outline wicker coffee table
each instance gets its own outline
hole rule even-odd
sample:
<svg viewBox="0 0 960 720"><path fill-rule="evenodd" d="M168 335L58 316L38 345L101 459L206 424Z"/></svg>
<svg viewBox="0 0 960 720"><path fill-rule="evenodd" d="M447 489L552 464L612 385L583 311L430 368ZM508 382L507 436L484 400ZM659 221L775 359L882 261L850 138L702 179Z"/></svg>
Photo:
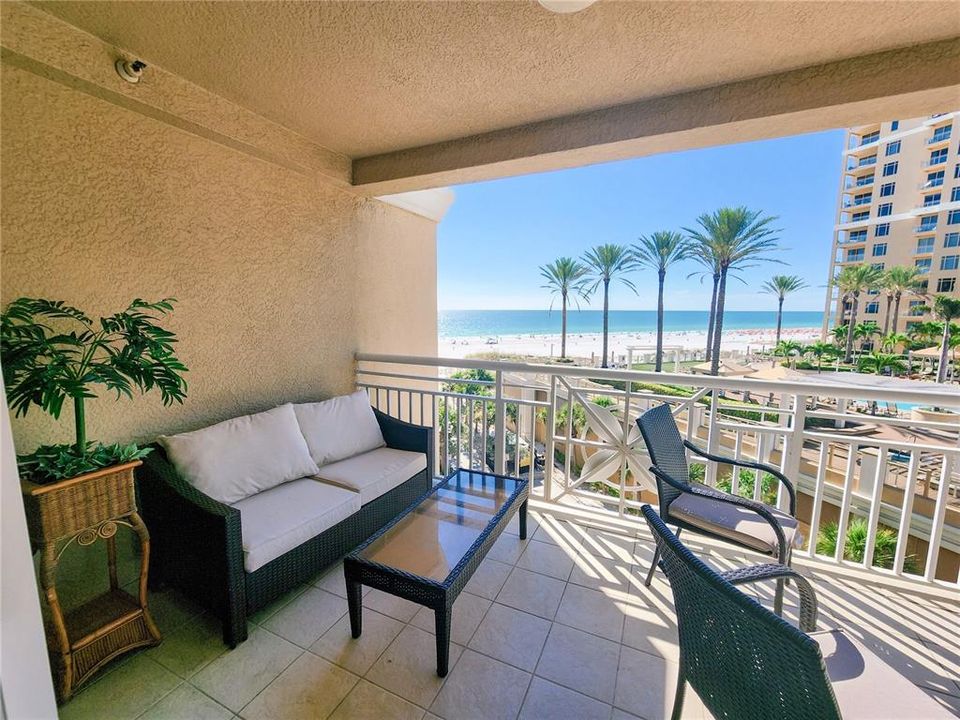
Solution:
<svg viewBox="0 0 960 720"><path fill-rule="evenodd" d="M357 639L361 634L362 584L406 599L434 610L436 626L437 674L443 678L448 671L451 612L453 603L513 515L519 511L520 539L526 538L527 481L487 473L457 470L344 559L344 566L352 636Z"/></svg>

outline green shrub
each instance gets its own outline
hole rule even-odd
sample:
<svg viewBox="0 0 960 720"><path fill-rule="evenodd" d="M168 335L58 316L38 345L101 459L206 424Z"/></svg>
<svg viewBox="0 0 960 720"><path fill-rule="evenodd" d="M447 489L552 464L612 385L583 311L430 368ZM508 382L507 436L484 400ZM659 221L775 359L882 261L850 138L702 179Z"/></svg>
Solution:
<svg viewBox="0 0 960 720"><path fill-rule="evenodd" d="M845 560L862 563L864 559L868 532L869 532L867 521L861 517L851 521L847 529L843 555ZM893 530L886 528L877 528L872 566L891 569L893 565L897 546L897 535ZM836 550L839 530L838 523L832 521L821 527L817 537L816 550L818 554L833 557ZM914 574L919 574L919 567L914 556L906 556L904 560L904 571Z"/></svg>
<svg viewBox="0 0 960 720"><path fill-rule="evenodd" d="M760 501L768 505L776 505L778 487L779 483L776 477L769 473L763 473L761 479L761 492ZM755 470L741 469L738 476L738 495L745 498L753 498L755 487ZM717 479L717 488L729 494L732 490L732 475L729 473Z"/></svg>

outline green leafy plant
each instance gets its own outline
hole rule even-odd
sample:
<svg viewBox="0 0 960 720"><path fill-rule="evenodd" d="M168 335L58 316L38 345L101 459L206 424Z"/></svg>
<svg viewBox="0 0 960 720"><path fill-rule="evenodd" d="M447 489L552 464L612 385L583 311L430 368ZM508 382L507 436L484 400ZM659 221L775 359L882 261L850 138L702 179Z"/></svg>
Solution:
<svg viewBox="0 0 960 720"><path fill-rule="evenodd" d="M24 416L34 404L57 420L67 399L73 402L75 441L72 445L43 446L33 453L18 458L24 476L35 482L51 482L139 458L146 454L134 445L104 445L87 441L85 407L86 400L96 398L95 388L100 385L115 393L117 399L123 396L132 398L134 389L144 393L157 389L166 405L184 400L187 387L183 375L187 370L174 353L175 334L161 327L158 320L173 310L173 298L150 303L137 298L123 311L95 321L80 310L61 301L21 298L10 303L0 317L0 349L8 404L17 416Z"/></svg>
<svg viewBox="0 0 960 720"><path fill-rule="evenodd" d="M822 363L825 358L828 359L836 357L838 353L837 349L832 345L824 342L815 342L803 348L803 352L813 356L816 360L816 369L819 374L822 370Z"/></svg>
<svg viewBox="0 0 960 720"><path fill-rule="evenodd" d="M615 413L618 405L612 397L599 395L591 398L592 403L598 406L608 408L612 408Z"/></svg>
<svg viewBox="0 0 960 720"><path fill-rule="evenodd" d="M761 479L761 492L760 499L764 504L775 505L779 484L776 478L770 473L763 473ZM738 475L738 487L737 496L753 499L755 486L755 471L741 469ZM728 493L732 493L732 481L730 473L717 479L716 485L718 489Z"/></svg>
<svg viewBox="0 0 960 720"><path fill-rule="evenodd" d="M862 518L855 518L850 523L847 529L843 552L844 559L855 562L863 562L869 528L866 520ZM897 544L897 536L893 530L886 528L878 528L874 546L873 566L889 569L893 567ZM837 522L830 522L821 527L817 537L816 553L833 557L836 550L839 533L839 528ZM906 556L904 560L904 571L914 574L920 573L914 556Z"/></svg>
<svg viewBox="0 0 960 720"><path fill-rule="evenodd" d="M864 373L871 373L879 375L885 374L896 375L906 371L906 363L899 357L901 356L874 351L858 359L858 371Z"/></svg>

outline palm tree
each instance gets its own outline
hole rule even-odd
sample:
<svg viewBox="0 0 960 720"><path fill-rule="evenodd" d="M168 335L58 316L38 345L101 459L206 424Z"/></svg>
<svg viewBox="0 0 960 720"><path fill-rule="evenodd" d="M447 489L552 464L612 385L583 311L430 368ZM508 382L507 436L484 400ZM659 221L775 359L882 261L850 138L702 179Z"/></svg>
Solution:
<svg viewBox="0 0 960 720"><path fill-rule="evenodd" d="M897 355L890 354L874 351L861 357L858 362L858 371L872 373L879 375L884 374L884 371L889 369L892 375L903 371L907 368L905 362Z"/></svg>
<svg viewBox="0 0 960 720"><path fill-rule="evenodd" d="M847 324L848 331L845 338L846 344L844 359L844 363L852 363L853 357L853 344L855 337L855 330L860 293L877 285L881 276L881 271L873 266L864 264L845 266L833 281L843 294L851 298L851 306L849 318Z"/></svg>
<svg viewBox="0 0 960 720"><path fill-rule="evenodd" d="M937 378L938 383L945 383L949 357L949 352L951 345L952 320L960 317L960 299L938 294L934 299L932 310L933 314L943 323L943 330Z"/></svg>
<svg viewBox="0 0 960 720"><path fill-rule="evenodd" d="M899 315L902 296L906 293L918 294L923 284L919 271L916 267L906 266L894 266L884 272L881 284L887 293L887 318L892 320L890 327L890 332L897 333ZM893 314L890 313L891 300L894 304ZM886 334L887 325L885 321L884 334Z"/></svg>
<svg viewBox="0 0 960 720"><path fill-rule="evenodd" d="M831 329L830 332L833 338L834 343L839 346L845 345L848 330L847 325L841 324Z"/></svg>
<svg viewBox="0 0 960 720"><path fill-rule="evenodd" d="M880 329L874 321L866 321L861 323L856 324L853 329L853 334L855 339L860 341L860 350L862 353L865 342L875 335L881 334Z"/></svg>
<svg viewBox="0 0 960 720"><path fill-rule="evenodd" d="M722 208L711 214L703 214L696 219L700 229L685 229L694 243L697 253L715 258L715 267L719 267L720 275L716 290L715 323L713 329L711 360L711 374L718 374L727 277L730 271L750 267L757 261L780 262L766 255L778 248L776 231L769 225L777 219L772 216L762 216L761 211L752 211L743 206L735 208Z"/></svg>
<svg viewBox="0 0 960 720"><path fill-rule="evenodd" d="M824 357L835 357L839 350L833 345L829 343L818 341L804 347L803 352L814 356L817 361L817 372L822 373L822 361Z"/></svg>
<svg viewBox="0 0 960 720"><path fill-rule="evenodd" d="M774 275L771 279L765 282L761 287L762 291L775 296L778 298L778 305L776 335L776 344L779 344L781 335L783 305L786 296L791 293L807 287L807 285L799 276L783 275Z"/></svg>
<svg viewBox="0 0 960 720"><path fill-rule="evenodd" d="M803 346L798 342L790 340L786 340L778 343L773 350L773 354L776 356L788 357L792 355L798 354L803 350Z"/></svg>
<svg viewBox="0 0 960 720"><path fill-rule="evenodd" d="M910 342L910 338L906 335L901 333L889 333L882 336L879 343L881 349L885 352L890 352L896 349L897 346L904 346Z"/></svg>
<svg viewBox="0 0 960 720"><path fill-rule="evenodd" d="M625 246L616 244L604 244L591 249L583 256L588 272L588 276L594 281L588 292L593 293L602 283L603 289L603 353L601 367L607 368L609 301L609 288L611 281L619 277L621 282L636 293L635 285L621 275L634 269L634 260L632 252Z"/></svg>
<svg viewBox="0 0 960 720"><path fill-rule="evenodd" d="M699 263L704 266L705 270L688 274L688 279L695 276L699 276L702 282L705 277L710 277L712 281L711 301L706 340L705 359L710 362L712 355L713 341L716 313L717 294L721 272L720 259L707 249L709 248L697 247L698 252L692 252L691 257ZM695 247L690 237L688 247Z"/></svg>
<svg viewBox="0 0 960 720"><path fill-rule="evenodd" d="M666 272L671 265L689 257L689 246L684 236L680 233L668 231L657 231L648 237L640 236L639 243L632 246L635 264L657 270L658 278L657 333L655 371L660 372L662 368L663 333L664 319L664 288Z"/></svg>
<svg viewBox="0 0 960 720"><path fill-rule="evenodd" d="M588 295L587 282L588 268L578 261L568 257L561 257L551 263L540 267L541 276L547 281L542 287L551 291L552 297L550 307L551 312L554 300L557 295L561 296L562 319L561 352L561 359L565 359L568 299L572 296L575 302L580 298L587 299Z"/></svg>
<svg viewBox="0 0 960 720"><path fill-rule="evenodd" d="M920 321L911 324L906 332L914 343L921 346L928 346L933 342L935 338L941 335L943 328L941 324L933 321ZM926 311L925 305L922 309Z"/></svg>

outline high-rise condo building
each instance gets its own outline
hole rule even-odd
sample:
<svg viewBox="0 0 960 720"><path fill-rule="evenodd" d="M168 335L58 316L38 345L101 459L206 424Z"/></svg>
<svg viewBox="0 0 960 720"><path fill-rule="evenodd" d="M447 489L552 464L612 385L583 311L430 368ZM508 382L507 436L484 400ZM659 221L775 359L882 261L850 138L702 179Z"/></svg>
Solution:
<svg viewBox="0 0 960 720"><path fill-rule="evenodd" d="M882 330L896 328L901 333L914 322L932 319L922 309L930 296L941 293L957 296L960 289L960 158L958 154L958 134L953 128L960 120L960 110L924 118L888 121L850 128L847 132L840 183L829 278L833 278L847 265L868 263L886 271L895 266L916 267L920 274L920 294L904 294L896 323L888 316L888 296L880 286L860 296L856 322L874 321ZM836 287L828 287L823 332L843 322L851 306L843 303ZM889 316L896 312L890 305Z"/></svg>

